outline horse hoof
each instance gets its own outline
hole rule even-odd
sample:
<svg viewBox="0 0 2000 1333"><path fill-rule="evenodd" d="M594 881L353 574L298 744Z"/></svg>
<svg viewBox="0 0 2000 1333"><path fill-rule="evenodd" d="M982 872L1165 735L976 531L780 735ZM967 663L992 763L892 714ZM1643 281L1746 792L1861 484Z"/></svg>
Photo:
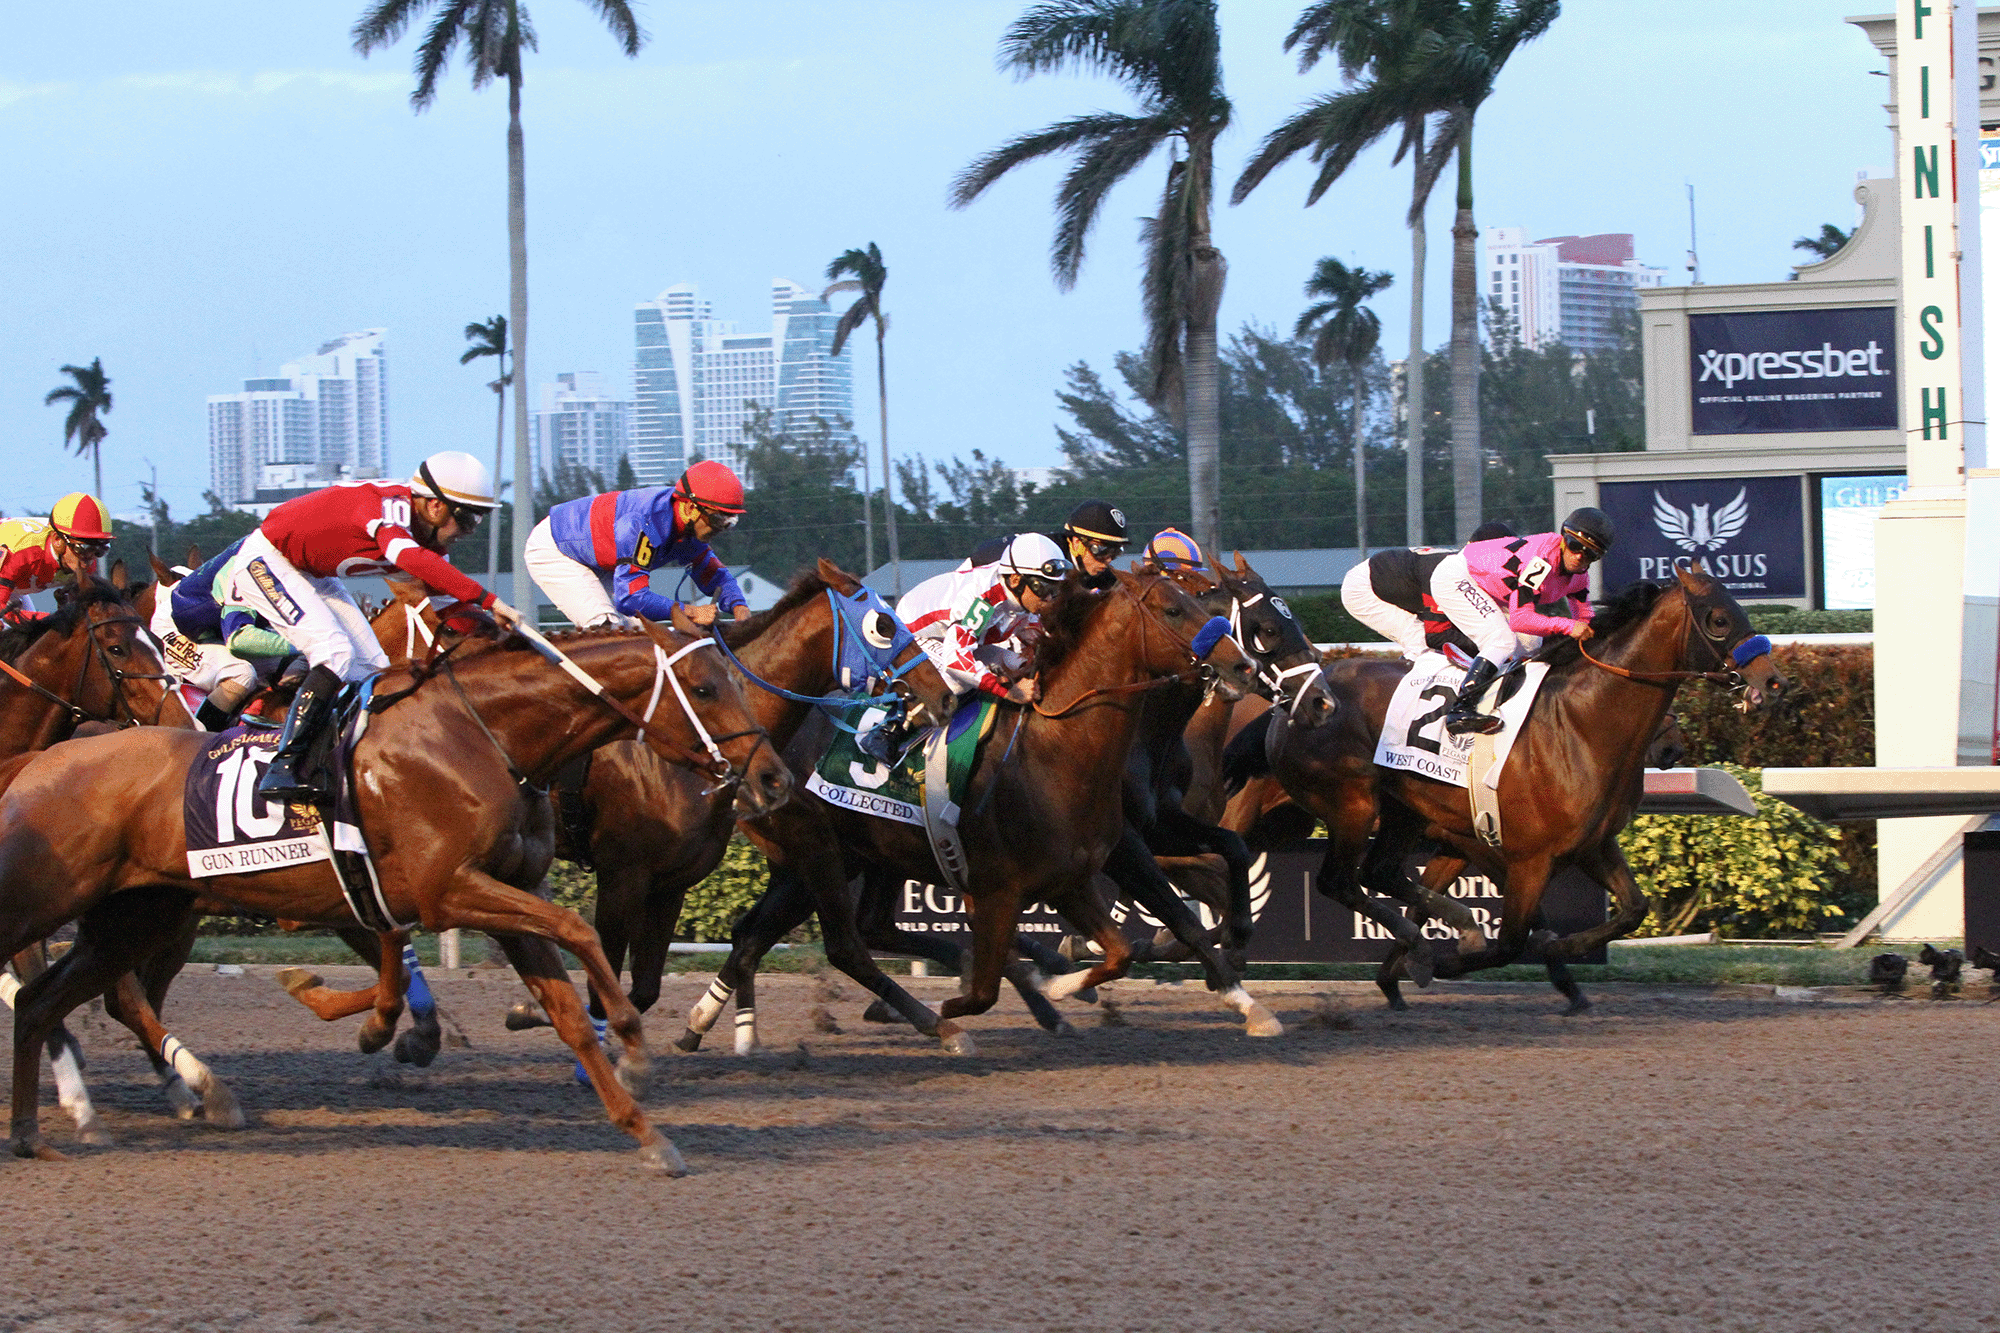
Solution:
<svg viewBox="0 0 2000 1333"><path fill-rule="evenodd" d="M286 967L275 974L275 979L288 993L296 997L303 991L319 987L324 984L321 976L306 969L297 967Z"/></svg>
<svg viewBox="0 0 2000 1333"><path fill-rule="evenodd" d="M1426 988L1434 981L1435 971L1433 961L1428 951L1412 951L1404 956L1402 961L1404 969L1410 979L1421 988Z"/></svg>
<svg viewBox="0 0 2000 1333"><path fill-rule="evenodd" d="M1480 929L1474 927L1461 930L1459 934L1458 950L1461 956L1482 952L1488 947L1488 941Z"/></svg>
<svg viewBox="0 0 2000 1333"><path fill-rule="evenodd" d="M100 1122L95 1119L78 1127L77 1137L79 1142L91 1147L108 1147L113 1145L113 1138Z"/></svg>
<svg viewBox="0 0 2000 1333"><path fill-rule="evenodd" d="M977 1054L976 1045L970 1033L952 1022L944 1021L939 1024L937 1035L943 1050L956 1056L973 1056Z"/></svg>
<svg viewBox="0 0 2000 1333"><path fill-rule="evenodd" d="M248 1125L247 1117L232 1091L218 1081L211 1080L209 1086L202 1091L202 1113L207 1122L220 1128L239 1131Z"/></svg>
<svg viewBox="0 0 2000 1333"><path fill-rule="evenodd" d="M20 1158L52 1162L61 1162L69 1160L67 1155L48 1145L37 1135L29 1137L17 1137L13 1144L13 1154Z"/></svg>
<svg viewBox="0 0 2000 1333"><path fill-rule="evenodd" d="M701 1046L704 1034L688 1029L672 1043L675 1049L684 1053L692 1053L697 1051Z"/></svg>
<svg viewBox="0 0 2000 1333"><path fill-rule="evenodd" d="M395 1041L392 1054L398 1062L427 1068L439 1054L440 1044L435 1033L428 1035L415 1028L400 1034Z"/></svg>
<svg viewBox="0 0 2000 1333"><path fill-rule="evenodd" d="M393 1029L372 1016L362 1026L357 1035L357 1044L362 1053L371 1054L379 1051L387 1046L393 1035Z"/></svg>
<svg viewBox="0 0 2000 1333"><path fill-rule="evenodd" d="M641 1144L639 1150L642 1167L649 1171L671 1178L682 1178L690 1173L684 1160L671 1142L662 1136L649 1142Z"/></svg>
<svg viewBox="0 0 2000 1333"><path fill-rule="evenodd" d="M201 1101L181 1078L175 1076L172 1081L164 1085L163 1092L177 1120L188 1121L193 1120L202 1108Z"/></svg>
<svg viewBox="0 0 2000 1333"><path fill-rule="evenodd" d="M1247 1035L1254 1038L1275 1038L1283 1035L1285 1030L1283 1025L1274 1015L1258 1006L1248 1017L1245 1030Z"/></svg>
<svg viewBox="0 0 2000 1333"><path fill-rule="evenodd" d="M1074 998L1082 1003L1094 1005L1100 1002L1097 987L1088 987L1078 991Z"/></svg>
<svg viewBox="0 0 2000 1333"><path fill-rule="evenodd" d="M868 1006L862 1016L864 1021L879 1024L907 1024L908 1020L900 1012L883 1000L877 999Z"/></svg>
<svg viewBox="0 0 2000 1333"><path fill-rule="evenodd" d="M523 1031L552 1025L544 1013L534 1003L522 1002L512 1007L507 1011L504 1022L506 1029L510 1031Z"/></svg>
<svg viewBox="0 0 2000 1333"><path fill-rule="evenodd" d="M1057 1023L1053 1028L1049 1029L1052 1035L1059 1037L1071 1037L1077 1035L1077 1030L1065 1019L1059 1019Z"/></svg>
<svg viewBox="0 0 2000 1333"><path fill-rule="evenodd" d="M1579 995L1573 998L1563 1012L1563 1016L1573 1016L1585 1013L1592 1008L1592 1002L1587 996Z"/></svg>

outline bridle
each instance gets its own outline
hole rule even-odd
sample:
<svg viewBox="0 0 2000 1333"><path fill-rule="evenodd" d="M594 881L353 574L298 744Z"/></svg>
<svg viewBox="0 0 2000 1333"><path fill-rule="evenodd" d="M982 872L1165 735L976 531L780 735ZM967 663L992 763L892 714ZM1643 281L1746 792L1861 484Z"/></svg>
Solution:
<svg viewBox="0 0 2000 1333"><path fill-rule="evenodd" d="M1736 689L1745 684L1739 668L1771 649L1768 637L1756 633L1736 636L1711 634L1705 627L1696 609L1717 605L1711 597L1703 596L1699 603L1682 587L1682 606L1686 622L1682 634L1682 661L1691 658L1691 646L1698 640L1707 649L1716 669L1655 672L1635 671L1605 662L1590 654L1583 639L1577 641L1579 652L1585 661L1613 675L1646 684L1675 685L1685 681L1700 680Z"/></svg>
<svg viewBox="0 0 2000 1333"><path fill-rule="evenodd" d="M819 695L809 695L789 690L756 674L737 656L725 640L720 619L711 628L711 641L750 683L779 698L824 710L837 729L858 734L838 713L862 695L879 701L887 716L882 726L897 728L904 725L908 701L904 677L928 659L913 635L902 642L913 651L899 667L894 659L898 650L894 639L888 649L878 650L850 621L835 588L824 590L833 618L834 634L829 675L843 686L841 692ZM868 665L861 681L851 680L851 671L843 665L843 643L855 642ZM879 686L879 693L869 694L868 686ZM909 633L897 619L898 627Z"/></svg>
<svg viewBox="0 0 2000 1333"><path fill-rule="evenodd" d="M1191 641L1180 641L1176 635L1169 634L1190 657L1190 665L1175 672L1124 684L1089 689L1060 709L1046 709L1038 702L1031 705L1039 716L1053 720L1066 717L1094 698L1162 688L1178 683L1208 683L1218 678L1215 668L1205 660L1221 639L1229 634L1229 622L1224 617L1214 616L1202 626ZM1144 602L1142 594L1170 576L1162 573L1139 577L1152 580L1137 591L1121 582L1115 592L1133 602L1139 619L1140 661L1150 657L1147 645L1148 628L1157 618Z"/></svg>
<svg viewBox="0 0 2000 1333"><path fill-rule="evenodd" d="M142 725L125 692L125 682L147 680L170 682L175 678L166 672L151 673L132 671L112 665L107 647L98 636L98 630L121 624L131 624L141 627L141 641L146 639L146 622L136 615L93 616L94 604L81 608L92 652L80 660L76 681L71 690L71 697L66 698L43 686L8 663L0 661L0 671L25 688L37 694L69 714L72 728L85 722L113 722L124 728ZM108 716L94 716L74 700L82 696L93 656L104 673L113 693ZM164 685L151 725L158 725L167 697L167 689Z"/></svg>
<svg viewBox="0 0 2000 1333"><path fill-rule="evenodd" d="M1245 597L1240 585L1223 572L1212 582L1192 569L1180 568L1163 572L1196 598L1219 593L1229 599L1228 619L1230 634L1249 659L1258 678L1272 693L1274 702L1295 713L1306 696L1307 683L1324 670L1324 663L1299 628L1301 641L1305 643L1307 659L1281 670L1274 660L1266 661L1266 654L1249 642L1243 631L1243 613L1268 599L1295 628L1297 623L1280 599L1266 587ZM1198 593L1186 582L1183 576L1198 578L1209 585Z"/></svg>

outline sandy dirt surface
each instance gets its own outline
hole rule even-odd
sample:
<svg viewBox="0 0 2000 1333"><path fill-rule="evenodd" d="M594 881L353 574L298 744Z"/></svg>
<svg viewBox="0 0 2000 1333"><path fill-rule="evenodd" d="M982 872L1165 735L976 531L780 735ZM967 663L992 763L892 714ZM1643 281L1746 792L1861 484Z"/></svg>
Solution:
<svg viewBox="0 0 2000 1333"><path fill-rule="evenodd" d="M168 1022L234 1086L253 1119L240 1133L171 1120L134 1045L99 1015L79 1014L95 1095L118 1144L54 1164L0 1160L11 1204L0 1221L0 1331L124 1333L166 1329L1225 1330L1807 1330L2000 1328L2000 1237L1988 1213L2000 1166L1992 1081L2000 1048L2000 1005L1915 1001L1839 1004L1605 992L1592 1015L1563 1020L1550 992L1422 994L1403 1016L1350 989L1264 988L1288 1035L1252 1042L1198 990L1126 984L1110 1015L1075 1004L1077 1036L1045 1036L1012 1000L972 1023L981 1054L951 1058L903 1031L863 1024L855 986L770 977L760 998L768 1053L744 1060L727 1053L727 1018L694 1057L664 1049L707 978L673 979L649 1029L661 1062L648 1110L694 1169L681 1181L645 1175L550 1032L506 1033L500 1016L519 988L461 975L432 983L471 1043L420 1072L353 1050L354 1022L321 1025L255 969L236 977L191 970L168 1003ZM45 1132L66 1150L75 1139L45 1080Z"/></svg>

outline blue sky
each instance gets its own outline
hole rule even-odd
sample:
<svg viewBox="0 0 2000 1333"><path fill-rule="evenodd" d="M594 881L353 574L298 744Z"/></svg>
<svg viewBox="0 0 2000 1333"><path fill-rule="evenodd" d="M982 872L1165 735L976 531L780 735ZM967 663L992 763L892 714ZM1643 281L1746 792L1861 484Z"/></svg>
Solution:
<svg viewBox="0 0 2000 1333"><path fill-rule="evenodd" d="M458 70L428 113L409 110L411 42L363 60L345 36L361 2L210 0L190 10L117 1L87 14L39 7L14 15L0 65L0 159L13 186L0 213L0 509L20 514L89 483L89 463L61 451L61 410L41 404L62 363L103 357L116 398L103 465L112 508L134 508L149 459L177 515L197 510L208 482L204 401L354 328L389 329L392 460L401 469L435 448L491 449L490 370L457 365L465 323L506 310L504 90L473 93ZM530 57L524 100L529 180L531 381L573 369L625 374L631 359L631 305L677 282L697 281L724 317L758 328L773 276L815 285L838 251L876 241L888 259L892 448L938 458L980 449L1022 467L1057 463L1055 392L1065 366L1084 358L1101 367L1139 341L1137 221L1155 200L1165 160L1150 163L1108 201L1077 289L1058 293L1046 267L1054 164L1020 170L962 213L944 206L946 183L967 161L1012 135L1082 112L1130 105L1105 79L1001 76L993 54L1019 0L743 0L729 5L652 1L641 10L651 41L628 61L578 0L534 0L542 50ZM1518 53L1479 120L1477 220L1546 234L1633 231L1642 260L1684 272L1687 181L1698 193L1705 281L1770 281L1788 270L1793 237L1852 219L1855 172L1889 169L1881 60L1831 0L1571 0L1547 37ZM1377 304L1391 349L1407 341L1407 172L1375 153L1310 210L1304 164L1281 169L1243 206L1219 211L1215 234L1231 265L1222 324L1290 324L1314 259L1328 253L1397 275ZM1329 68L1302 75L1280 47L1299 1L1221 0L1226 72L1236 123L1218 150L1224 189L1267 128L1336 78ZM1447 335L1449 191L1432 208L1427 341ZM875 438L873 394L858 392L858 429ZM873 387L872 350L857 355L856 388Z"/></svg>

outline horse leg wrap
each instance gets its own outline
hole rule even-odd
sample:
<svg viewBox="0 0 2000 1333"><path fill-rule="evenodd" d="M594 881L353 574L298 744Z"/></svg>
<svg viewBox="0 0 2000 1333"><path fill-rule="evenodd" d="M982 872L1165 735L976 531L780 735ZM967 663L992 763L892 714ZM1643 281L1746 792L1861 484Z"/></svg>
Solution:
<svg viewBox="0 0 2000 1333"><path fill-rule="evenodd" d="M435 1011L435 1000L421 969L414 944L405 942L402 961L407 975L406 999L413 1019L426 1022Z"/></svg>
<svg viewBox="0 0 2000 1333"><path fill-rule="evenodd" d="M608 1027L608 1019L590 1016L589 1020L600 1048L604 1045ZM584 1065L580 1060L575 1063L574 1070L575 1081L582 1086L592 1086L592 1081Z"/></svg>
<svg viewBox="0 0 2000 1333"><path fill-rule="evenodd" d="M745 1056L755 1053L758 1047L755 1012L753 1008L739 1008L735 1016L735 1052L740 1056Z"/></svg>
<svg viewBox="0 0 2000 1333"><path fill-rule="evenodd" d="M1240 984L1222 992L1221 997L1225 1003L1245 1019L1247 1035L1255 1037L1273 1037L1282 1035L1284 1030L1280 1021L1267 1009L1258 1002Z"/></svg>
<svg viewBox="0 0 2000 1333"><path fill-rule="evenodd" d="M0 969L0 1004L4 1004L10 1009L14 1007L15 997L21 988L21 982L10 972Z"/></svg>
<svg viewBox="0 0 2000 1333"><path fill-rule="evenodd" d="M688 1030L697 1033L707 1033L721 1014L733 990L718 979L714 982L690 1011L687 1021Z"/></svg>
<svg viewBox="0 0 2000 1333"><path fill-rule="evenodd" d="M1090 968L1080 968L1075 971L1047 979L1038 983L1044 995L1053 1001L1068 998L1077 994L1083 989L1084 980L1089 974Z"/></svg>
<svg viewBox="0 0 2000 1333"><path fill-rule="evenodd" d="M162 1038L160 1053L161 1060L198 1095L204 1116L209 1121L230 1128L242 1128L248 1122L233 1093L177 1038L169 1034Z"/></svg>

